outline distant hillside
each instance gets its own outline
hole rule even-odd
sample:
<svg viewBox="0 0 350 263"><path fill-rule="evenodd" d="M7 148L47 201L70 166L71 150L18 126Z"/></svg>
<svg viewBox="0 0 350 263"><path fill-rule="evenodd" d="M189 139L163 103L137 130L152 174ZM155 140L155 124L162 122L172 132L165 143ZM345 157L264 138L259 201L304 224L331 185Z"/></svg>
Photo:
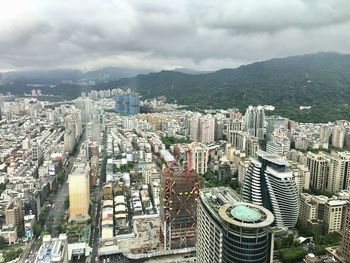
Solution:
<svg viewBox="0 0 350 263"><path fill-rule="evenodd" d="M224 69L211 73L196 75L186 74L173 71L164 71L143 75L139 75L133 78L119 80L113 85L129 87L138 91L146 97L153 97L164 95L172 101L177 101L184 104L201 107L205 106L223 108L235 106L244 107L251 104L270 104L280 106L316 105L327 104L346 104L350 102L350 55L346 55L334 53L319 53L308 55L290 57L259 62L233 69Z"/></svg>
<svg viewBox="0 0 350 263"><path fill-rule="evenodd" d="M178 72L180 69L150 73L146 70L126 70L115 68L108 68L85 73L73 70L60 70L27 74L17 72L0 75L0 93L10 91L16 94L23 94L23 92L30 92L31 88L27 83L47 83L41 88L44 94L54 94L66 97L76 97L92 89L108 89L117 87L130 88L137 91L145 98L150 98L165 95L170 102L176 101L194 108L221 108L238 107L242 109L249 105L270 104L277 106L275 113L302 121L325 121L337 119L350 119L350 55L334 53L318 53L306 55L283 58L254 63L233 69L223 69L215 72L198 74ZM79 79L95 80L97 85L81 85ZM300 105L314 105L310 111L298 111ZM138 73L145 73L132 77ZM62 81L68 79L73 81Z"/></svg>
<svg viewBox="0 0 350 263"><path fill-rule="evenodd" d="M135 76L139 74L146 74L151 72L151 70L143 69L134 69L115 67L107 67L100 69L96 70L92 70L85 73L79 70L67 69L43 70L17 71L8 72L4 73L0 73L0 78L4 78L5 80L14 81L36 82L41 83L56 83L62 81L92 80L95 81L112 81L118 80L124 78L130 78Z"/></svg>

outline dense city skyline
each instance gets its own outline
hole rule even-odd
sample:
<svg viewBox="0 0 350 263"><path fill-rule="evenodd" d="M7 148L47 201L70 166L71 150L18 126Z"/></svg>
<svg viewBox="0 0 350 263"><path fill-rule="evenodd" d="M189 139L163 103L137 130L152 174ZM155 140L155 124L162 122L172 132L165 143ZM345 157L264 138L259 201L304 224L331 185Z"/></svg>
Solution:
<svg viewBox="0 0 350 263"><path fill-rule="evenodd" d="M2 4L0 11L0 263L304 263L350 263L350 44L350 2L346 0L231 0L181 0L172 2L139 0L12 0Z"/></svg>

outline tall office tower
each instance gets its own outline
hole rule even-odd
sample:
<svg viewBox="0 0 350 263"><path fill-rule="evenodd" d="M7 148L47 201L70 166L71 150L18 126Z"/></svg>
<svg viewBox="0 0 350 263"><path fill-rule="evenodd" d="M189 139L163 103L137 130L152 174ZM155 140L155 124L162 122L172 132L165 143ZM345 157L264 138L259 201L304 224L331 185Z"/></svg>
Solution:
<svg viewBox="0 0 350 263"><path fill-rule="evenodd" d="M135 115L139 113L140 111L140 105L139 96L135 94L129 93L130 94L118 95L114 96L115 102L115 112L125 115Z"/></svg>
<svg viewBox="0 0 350 263"><path fill-rule="evenodd" d="M23 204L21 199L19 198L15 198L10 201L5 210L5 221L6 225L11 225L18 226L22 224L24 219Z"/></svg>
<svg viewBox="0 0 350 263"><path fill-rule="evenodd" d="M265 115L264 110L262 106L252 107L254 106L249 106L246 111L245 116L244 114L245 122L245 131L246 131L250 134L260 139L264 139L264 133Z"/></svg>
<svg viewBox="0 0 350 263"><path fill-rule="evenodd" d="M90 170L89 164L83 165L85 164L80 164L75 169L69 176L68 183L69 181L69 212L70 214L69 221L74 221L83 222L88 221L89 217L88 210L89 212L90 194L90 180L89 176Z"/></svg>
<svg viewBox="0 0 350 263"><path fill-rule="evenodd" d="M344 147L345 135L345 129L343 127L339 126L335 126L333 129L332 134L332 145L337 148L342 148Z"/></svg>
<svg viewBox="0 0 350 263"><path fill-rule="evenodd" d="M272 155L260 150L257 154L257 158L251 158L251 163L245 177L242 190L242 195L245 201L258 205L260 205L271 211L275 217L274 225L281 227L294 227L297 222L299 211L299 192L294 180L292 172L287 167L287 163L278 157L279 156Z"/></svg>
<svg viewBox="0 0 350 263"><path fill-rule="evenodd" d="M348 152L333 152L330 157L329 174L328 180L327 191L332 192L338 192L342 190L350 190L350 153Z"/></svg>
<svg viewBox="0 0 350 263"><path fill-rule="evenodd" d="M199 141L201 142L210 143L214 142L215 138L215 120L213 116L211 115L205 115L200 118L199 125Z"/></svg>
<svg viewBox="0 0 350 263"><path fill-rule="evenodd" d="M323 153L322 152L317 154L309 152L308 152L306 157L308 158L306 160L308 168L310 172L310 187L312 187L319 190L323 190L323 191L327 189L328 180L329 166L329 156Z"/></svg>
<svg viewBox="0 0 350 263"><path fill-rule="evenodd" d="M275 130L284 127L286 127L288 122L288 119L278 116L271 116L266 118L267 123L266 132L266 139L267 141L271 140L272 135Z"/></svg>
<svg viewBox="0 0 350 263"><path fill-rule="evenodd" d="M263 263L272 262L273 256L273 244L274 236L270 227L274 221L274 216L270 211L260 206L248 203L244 203L240 196L230 188L226 187L203 189L200 193L197 209L198 220L197 225L197 261L203 263L233 263L240 262L242 263L255 262Z"/></svg>
<svg viewBox="0 0 350 263"><path fill-rule="evenodd" d="M196 211L196 202L199 192L198 174L192 169L185 169L181 166L177 164L172 164L162 175L163 186L161 196L161 208L162 230L162 237L165 250L166 249L172 249L188 247L195 247L196 229L196 220L197 216Z"/></svg>
<svg viewBox="0 0 350 263"><path fill-rule="evenodd" d="M342 236L341 244L339 248L339 252L342 257L344 258L345 262L350 262L350 198L347 204L347 205L345 218L343 231Z"/></svg>
<svg viewBox="0 0 350 263"><path fill-rule="evenodd" d="M197 115L193 116L189 119L189 130L190 138L192 141L197 142L199 141L199 118L201 118Z"/></svg>
<svg viewBox="0 0 350 263"><path fill-rule="evenodd" d="M206 173L208 169L209 150L208 146L202 143L192 143L188 145L189 151L188 162L190 162L190 167L192 167L198 174L202 175Z"/></svg>

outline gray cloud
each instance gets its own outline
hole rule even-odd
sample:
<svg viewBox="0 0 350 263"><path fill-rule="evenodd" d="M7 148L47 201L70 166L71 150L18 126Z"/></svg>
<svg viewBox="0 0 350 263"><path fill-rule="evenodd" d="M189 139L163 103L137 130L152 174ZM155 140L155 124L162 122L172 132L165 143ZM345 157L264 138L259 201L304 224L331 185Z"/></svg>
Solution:
<svg viewBox="0 0 350 263"><path fill-rule="evenodd" d="M284 1L276 0L215 1L203 0L155 1L125 0L63 0L59 1L47 0L15 0L3 5L0 11L0 70L30 68L57 68L62 67L85 68L108 66L141 67L159 69L163 68L182 67L205 69L212 69L224 67L234 67L241 64L270 58L321 51L350 52L349 40L350 34L350 2L346 0L289 0Z"/></svg>

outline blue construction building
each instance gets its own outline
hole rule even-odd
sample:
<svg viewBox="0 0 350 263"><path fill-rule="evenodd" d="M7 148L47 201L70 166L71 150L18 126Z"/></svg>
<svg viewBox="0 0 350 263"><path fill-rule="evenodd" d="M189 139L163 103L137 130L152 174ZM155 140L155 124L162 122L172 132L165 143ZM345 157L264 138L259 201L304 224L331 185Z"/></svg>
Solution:
<svg viewBox="0 0 350 263"><path fill-rule="evenodd" d="M115 101L115 112L125 115L134 115L139 113L140 111L140 103L138 95L132 94L127 94L123 95L117 95L114 97Z"/></svg>

